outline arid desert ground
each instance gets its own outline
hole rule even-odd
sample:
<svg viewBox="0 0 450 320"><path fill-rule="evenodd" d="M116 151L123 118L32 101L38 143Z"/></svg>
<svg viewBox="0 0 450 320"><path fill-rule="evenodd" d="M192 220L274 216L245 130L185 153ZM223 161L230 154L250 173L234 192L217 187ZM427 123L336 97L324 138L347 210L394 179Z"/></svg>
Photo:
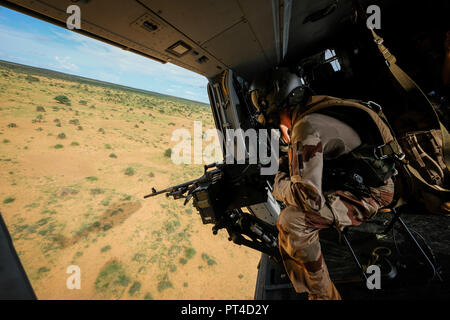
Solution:
<svg viewBox="0 0 450 320"><path fill-rule="evenodd" d="M216 237L211 233L211 225L204 225L192 204L183 207L183 200L172 200L163 195L144 200L143 196L151 191L151 187L161 188L199 177L203 170L202 165L174 165L170 158L170 151L176 143L170 140L173 130L180 128L192 129L194 120L201 120L205 129L214 127L212 115L208 105L52 72L0 62L0 211L9 229L16 249L38 298L43 299L252 299L256 281L257 265L261 254L244 247L239 247L228 241L226 232L222 229ZM81 271L81 289L68 290L66 269L71 265L78 265Z"/></svg>

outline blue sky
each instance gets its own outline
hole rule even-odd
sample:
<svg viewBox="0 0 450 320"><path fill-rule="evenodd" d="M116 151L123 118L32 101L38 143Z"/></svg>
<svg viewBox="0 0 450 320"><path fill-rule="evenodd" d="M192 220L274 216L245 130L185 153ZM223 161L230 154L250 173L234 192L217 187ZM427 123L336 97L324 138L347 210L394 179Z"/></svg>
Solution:
<svg viewBox="0 0 450 320"><path fill-rule="evenodd" d="M205 77L169 63L163 64L70 31L0 6L0 59L18 63L62 72L137 88L209 103L206 89L207 81Z"/></svg>

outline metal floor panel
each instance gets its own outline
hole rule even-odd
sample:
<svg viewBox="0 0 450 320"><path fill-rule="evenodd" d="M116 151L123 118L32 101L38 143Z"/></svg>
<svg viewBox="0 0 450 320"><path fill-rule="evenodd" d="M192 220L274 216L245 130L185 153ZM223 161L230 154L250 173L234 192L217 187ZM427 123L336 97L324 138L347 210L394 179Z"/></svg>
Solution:
<svg viewBox="0 0 450 320"><path fill-rule="evenodd" d="M373 249L380 246L389 248L393 253L389 259L396 267L399 274L392 280L382 279L381 290L370 291L366 287L348 249L343 243L339 243L339 236L336 230L331 229L320 231L320 237L323 254L329 270L330 275L344 300L414 300L419 299L428 300L432 299L441 300L450 298L450 217L427 214L419 211L413 213L411 209L401 216L411 230L418 233L415 237L423 243L422 237L434 254L443 282L431 281L432 274L421 261L417 251L403 235L398 227L395 228L395 239L391 233L382 238L375 236L380 234L389 218L389 214L379 214L372 220L358 227L354 227L349 230L348 237L356 253L363 264L367 264L370 260ZM283 266L272 262L266 255L262 255L259 267L255 295L255 299L262 300L304 300L307 295L296 293L284 272Z"/></svg>

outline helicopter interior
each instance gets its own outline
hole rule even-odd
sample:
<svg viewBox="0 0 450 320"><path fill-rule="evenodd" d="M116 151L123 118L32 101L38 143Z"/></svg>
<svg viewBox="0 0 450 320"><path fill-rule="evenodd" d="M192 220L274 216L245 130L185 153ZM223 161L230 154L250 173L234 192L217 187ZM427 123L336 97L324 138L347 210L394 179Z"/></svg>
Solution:
<svg viewBox="0 0 450 320"><path fill-rule="evenodd" d="M297 73L316 94L375 101L380 104L398 132L420 124L412 117L407 116L408 108L392 78L366 26L364 17L356 6L379 5L382 13L380 34L389 48L397 57L399 65L416 80L426 93L432 92L443 93L439 71L442 66L445 34L450 28L448 16L450 1L444 0L424 2L418 4L384 0L362 1L344 0L274 0L268 1L250 0L216 1L212 0L180 1L148 0L111 1L101 0L47 0L43 1L23 0L1 0L1 5L64 27L68 16L66 8L73 3L81 8L83 28L74 31L163 63L172 63L202 75L209 79L209 93L216 126L220 127L217 102L213 91L214 85L222 82L224 70L232 70L230 81L235 89L235 105L243 106L238 110L239 127L248 128L255 126L256 110L244 106L250 104L247 94L251 81L261 73L280 65L287 66ZM450 265L446 243L450 243L446 226L440 224L438 217L411 215L407 221L422 233L427 232L431 238L427 240L441 264ZM349 277L355 274L354 266L342 265L342 256L349 254L336 247L335 233L323 236L324 253L334 280L350 283ZM374 227L383 223L382 217L373 224L353 232L354 238L362 240L361 251L370 253L373 246ZM394 234L385 239L388 247L398 246ZM420 271L411 267L406 274L410 277ZM16 261L17 277L21 277L20 261ZM30 292L29 283L21 283L24 292ZM286 290L282 295L293 297L292 290ZM396 296L409 295L406 288ZM426 119L422 117L424 127L428 126ZM286 279L280 279L280 283L286 283ZM274 295L265 298L281 298ZM357 296L359 292L353 291L353 296Z"/></svg>

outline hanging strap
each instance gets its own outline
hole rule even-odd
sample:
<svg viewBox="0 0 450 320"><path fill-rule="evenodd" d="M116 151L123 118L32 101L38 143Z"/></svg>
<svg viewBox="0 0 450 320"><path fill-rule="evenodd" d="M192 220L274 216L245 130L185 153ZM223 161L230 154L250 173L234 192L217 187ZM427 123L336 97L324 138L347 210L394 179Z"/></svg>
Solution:
<svg viewBox="0 0 450 320"><path fill-rule="evenodd" d="M450 136L447 129L440 120L434 108L428 98L414 81L396 64L397 61L394 55L391 54L387 47L383 44L384 40L379 36L376 33L373 29L370 29L379 50L383 56L392 74L396 80L398 82L411 98L412 101L419 102L428 107L433 113L439 124L442 135L442 143L444 162L448 169L450 167Z"/></svg>

